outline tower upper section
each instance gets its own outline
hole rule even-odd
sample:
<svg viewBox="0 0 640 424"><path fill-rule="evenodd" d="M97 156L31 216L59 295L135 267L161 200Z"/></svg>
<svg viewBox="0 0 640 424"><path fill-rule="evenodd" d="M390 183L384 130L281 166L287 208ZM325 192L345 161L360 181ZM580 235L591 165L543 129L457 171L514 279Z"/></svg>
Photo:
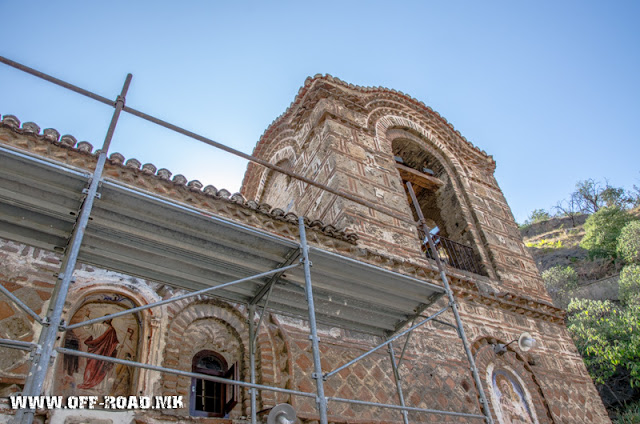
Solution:
<svg viewBox="0 0 640 424"><path fill-rule="evenodd" d="M420 209L437 242L442 258L457 272L472 274L483 280L488 280L495 289L524 293L544 301L549 300L534 262L526 250L509 207L494 177L495 163L493 158L469 142L435 111L407 95L390 89L358 87L327 75L307 79L290 107L267 128L254 150L254 155L338 190L379 205L390 213L382 213L308 185L286 175L250 163L243 181L242 192L246 197L338 226L350 228L358 233L361 247L377 253L407 260L429 260L423 245L424 236L412 222L417 221L416 207ZM411 202L410 190L414 190L418 203Z"/></svg>

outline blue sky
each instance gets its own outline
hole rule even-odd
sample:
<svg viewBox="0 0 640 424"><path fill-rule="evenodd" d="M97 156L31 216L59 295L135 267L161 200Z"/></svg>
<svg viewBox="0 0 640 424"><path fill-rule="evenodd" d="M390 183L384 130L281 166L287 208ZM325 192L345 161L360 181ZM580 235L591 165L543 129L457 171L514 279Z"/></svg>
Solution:
<svg viewBox="0 0 640 424"><path fill-rule="evenodd" d="M356 85L390 87L416 97L440 113L473 144L493 155L497 162L496 177L519 223L535 208L549 208L572 191L576 181L591 177L629 188L640 181L640 1L492 2L453 1L391 2L305 2L123 1L93 2L1 0L0 55L22 63L113 99L130 71L134 76L126 104L248 153L269 124L287 108L307 76L326 72ZM237 192L247 162L124 114L110 149L200 181ZM23 121L34 121L43 128L50 127L100 146L111 115L111 109L0 64L0 114L14 114Z"/></svg>

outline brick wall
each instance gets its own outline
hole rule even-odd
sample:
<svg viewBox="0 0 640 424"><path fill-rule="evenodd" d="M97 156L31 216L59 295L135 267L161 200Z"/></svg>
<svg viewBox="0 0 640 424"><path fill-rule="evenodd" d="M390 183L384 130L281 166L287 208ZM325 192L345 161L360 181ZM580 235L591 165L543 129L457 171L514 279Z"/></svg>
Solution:
<svg viewBox="0 0 640 424"><path fill-rule="evenodd" d="M463 272L464 278L451 282L460 302L461 311L469 339L477 344L475 352L484 373L488 366L504 366L515 371L528 388L539 422L608 422L608 418L592 382L560 318L538 313L549 306L550 301L534 262L526 250L509 207L493 175L495 164L492 158L469 143L435 112L405 95L388 90L354 87L329 77L318 77L307 81L289 109L263 135L253 153L268 160L284 149L297 149L292 167L295 171L332 187L382 206L392 213L384 214L336 196L324 194L319 190L300 187L294 192L292 208L298 213L352 229L361 236L358 245L372 252L433 269L434 264L423 256L415 227L405 221L413 217L393 156L394 140L406 140L425 149L444 173L440 178L446 183L438 192L436 202L449 237L473 248L485 277ZM415 333L405 373L408 400L426 407L425 396L433 407L479 410L466 367L459 341L452 331L435 324ZM529 356L511 351L499 358L493 354L492 344L509 342L525 331L533 333L540 344ZM244 181L243 192L249 196L269 196L274 187L254 184L264 173L250 164ZM367 369L375 369L387 359L383 351L369 361ZM380 420L400 420L398 415L379 413ZM391 393L369 393L368 397L388 399ZM340 350L331 350L330 358L341 358ZM330 390L356 390L347 384ZM356 377L344 375L347 380L356 383ZM412 413L412 419L424 420ZM439 337L431 340L434 331ZM518 305L509 304L517 299Z"/></svg>
<svg viewBox="0 0 640 424"><path fill-rule="evenodd" d="M392 214L381 213L250 164L243 185L244 198L176 176L146 164L112 155L106 170L108 177L233 220L297 239L296 223L284 218L284 210L353 230L360 236L358 243L318 230L309 231L311 244L438 284L436 265L422 253L409 203L393 159L393 140L408 140L427 150L445 173L437 201L448 235L473 248L484 275L447 268L487 394L493 390L485 376L493 369L502 368L516 375L539 423L609 423L606 412L562 321L562 312L552 306L532 259L525 249L507 203L493 175L495 164L490 156L471 145L438 114L404 94L384 89L364 89L348 85L327 76L308 80L288 111L268 128L253 153L324 184L383 206ZM195 353L206 348L220 353L227 363L239 363L241 380L248 380L248 313L246 307L201 297L142 313L140 361L189 371ZM410 340L400 372L408 405L480 413L478 399L459 338L452 329L434 321L417 330ZM306 321L277 315L268 315L258 337L257 378L260 383L313 393L312 362ZM0 278L3 285L40 313L48 304L60 263L59 255L11 241L0 239ZM118 293L141 305L182 293L164 285L81 264L65 307L65 317L71 316L91 293ZM327 395L390 403L397 403L388 353L382 349L327 381ZM320 327L323 371L332 370L379 343L380 339L335 328ZM71 149L34 135L0 128L0 141L89 170L96 158L90 152ZM401 423L400 412L331 402L328 410L331 423ZM244 389L228 420L191 418L187 410L135 412L135 422L247 422L249 395ZM189 396L190 379L143 371L136 375L135 389L138 394L164 394ZM38 328L24 313L0 299L0 337L36 341ZM0 388L4 395L19 390L29 366L29 356L2 348L0 363ZM314 400L261 391L257 402L264 411L281 401L294 404L302 423L317 423ZM493 353L495 343L508 343L524 331L533 333L539 345L527 354L512 349L503 355ZM458 418L410 413L411 422L462 422ZM54 395L57 368L53 366L44 393ZM279 209L274 211L253 201L266 202ZM395 345L398 354L404 339Z"/></svg>

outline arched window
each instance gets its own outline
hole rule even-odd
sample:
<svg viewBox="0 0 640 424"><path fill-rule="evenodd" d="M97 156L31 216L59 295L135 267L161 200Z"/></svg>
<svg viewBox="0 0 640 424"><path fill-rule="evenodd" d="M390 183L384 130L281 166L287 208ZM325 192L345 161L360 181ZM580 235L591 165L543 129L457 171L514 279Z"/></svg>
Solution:
<svg viewBox="0 0 640 424"><path fill-rule="evenodd" d="M225 417L233 408L237 404L238 396L238 386L215 382L197 378L192 378L190 406L191 415L197 416L220 417ZM207 350L202 350L193 356L192 365L192 372L236 380L239 379L237 362L229 368L225 359L219 354L213 351Z"/></svg>
<svg viewBox="0 0 640 424"><path fill-rule="evenodd" d="M422 147L414 141L400 137L393 140L392 147L397 169L401 177L414 218L418 220L418 216L406 183L410 182L420 209L434 239L439 256L441 260L452 267L476 273L481 273L475 254L471 237L468 231L466 220L463 215L459 200L453 187L453 183L444 166L437 157ZM432 256L425 242L424 250L428 258ZM423 241L425 234L420 234Z"/></svg>

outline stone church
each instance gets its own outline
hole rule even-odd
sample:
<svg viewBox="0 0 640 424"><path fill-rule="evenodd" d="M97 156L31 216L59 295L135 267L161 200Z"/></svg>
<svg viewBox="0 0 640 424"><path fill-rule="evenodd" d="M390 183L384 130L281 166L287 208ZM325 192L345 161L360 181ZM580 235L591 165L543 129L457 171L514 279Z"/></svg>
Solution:
<svg viewBox="0 0 640 424"><path fill-rule="evenodd" d="M563 311L554 307L496 180L494 159L467 141L448 121L423 103L395 90L354 86L327 75L307 79L289 108L268 127L251 155L274 166L249 162L240 193L234 194L118 153L109 153L64 306L52 356L41 391L42 395L131 397L180 396L184 405L143 408L35 408L34 423L265 423L278 404L290 404L296 415L271 422L327 423L610 423L603 405L565 326ZM37 356L41 322L10 299L11 294L39 316L46 317L58 286L91 174L101 153L89 143L3 114L0 125L0 271L0 339L17 341L0 343L0 423L17 416L10 397L20 395ZM298 266L305 253L298 248L303 231L309 244L311 281L318 323L311 322L304 296L305 275ZM287 270L101 321L106 316L279 268ZM449 284L463 328L462 338L443 287L443 278ZM517 340L528 332L536 346L524 350ZM131 365L132 361L181 372L166 372ZM370 351L403 332L382 348ZM319 410L325 397L326 416ZM423 320L412 332L402 333Z"/></svg>

